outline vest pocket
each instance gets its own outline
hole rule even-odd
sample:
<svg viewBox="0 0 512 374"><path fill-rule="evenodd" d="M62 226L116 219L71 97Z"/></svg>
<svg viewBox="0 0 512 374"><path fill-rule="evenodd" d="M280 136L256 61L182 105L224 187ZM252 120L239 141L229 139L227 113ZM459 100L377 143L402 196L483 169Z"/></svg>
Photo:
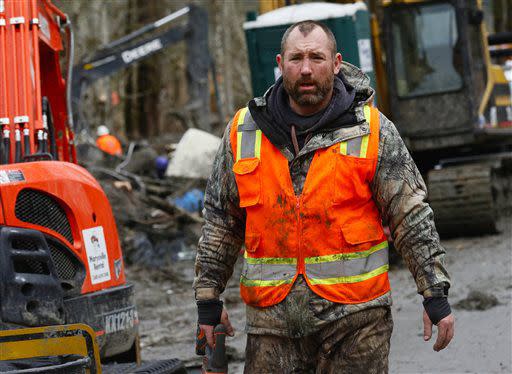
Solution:
<svg viewBox="0 0 512 374"><path fill-rule="evenodd" d="M368 219L364 219L358 220L349 224L345 224L342 228L343 237L347 243L354 245L374 241L381 239L384 233L380 222L374 222L369 216Z"/></svg>
<svg viewBox="0 0 512 374"><path fill-rule="evenodd" d="M240 159L233 165L233 170L238 188L240 203L240 207L246 207L255 205L260 202L261 190L261 178L259 165L261 161L257 158Z"/></svg>
<svg viewBox="0 0 512 374"><path fill-rule="evenodd" d="M355 202L366 201L371 198L371 192L369 184L371 180L371 176L375 167L375 159L370 159L338 154L336 156L334 177L333 202L334 205L345 204L351 204Z"/></svg>
<svg viewBox="0 0 512 374"><path fill-rule="evenodd" d="M250 253L254 253L257 249L259 246L261 237L260 233L252 232L247 232L245 236L245 243L246 251Z"/></svg>

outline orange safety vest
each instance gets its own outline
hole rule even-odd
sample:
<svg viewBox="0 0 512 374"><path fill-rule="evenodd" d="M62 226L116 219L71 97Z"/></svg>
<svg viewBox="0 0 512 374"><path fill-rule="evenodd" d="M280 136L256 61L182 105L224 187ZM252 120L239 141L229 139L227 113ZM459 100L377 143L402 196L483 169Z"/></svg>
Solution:
<svg viewBox="0 0 512 374"><path fill-rule="evenodd" d="M112 155L121 155L122 153L122 149L121 145L119 141L115 136L111 135L107 134L109 135L103 135L97 138L96 143L99 149L103 150L102 151Z"/></svg>
<svg viewBox="0 0 512 374"><path fill-rule="evenodd" d="M241 296L246 304L259 307L270 306L280 302L286 297L298 275L302 274L311 290L325 299L339 303L356 304L374 299L388 292L390 288L388 277L388 244L382 227L380 214L373 200L370 185L377 165L379 138L379 111L366 105L364 111L367 125L346 129L340 142L329 147L316 150L301 195L295 195L289 171L288 161L276 147L266 138L252 118L247 108L240 109L233 119L230 137L235 162L233 167L240 199L240 206L246 209L246 223L244 265L240 281Z"/></svg>

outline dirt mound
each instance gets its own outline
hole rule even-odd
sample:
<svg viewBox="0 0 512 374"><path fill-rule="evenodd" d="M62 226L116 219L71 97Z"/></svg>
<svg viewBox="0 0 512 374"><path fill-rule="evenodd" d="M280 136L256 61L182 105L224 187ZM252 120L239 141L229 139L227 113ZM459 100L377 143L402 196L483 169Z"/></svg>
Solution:
<svg viewBox="0 0 512 374"><path fill-rule="evenodd" d="M460 300L454 307L459 309L484 311L493 307L500 304L497 298L492 294L476 290L474 290L469 292L468 296L464 299Z"/></svg>

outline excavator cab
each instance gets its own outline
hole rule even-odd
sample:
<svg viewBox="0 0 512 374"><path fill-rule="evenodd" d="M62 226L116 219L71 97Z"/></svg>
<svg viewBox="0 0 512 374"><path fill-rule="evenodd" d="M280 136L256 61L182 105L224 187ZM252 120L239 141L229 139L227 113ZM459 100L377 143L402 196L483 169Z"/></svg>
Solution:
<svg viewBox="0 0 512 374"><path fill-rule="evenodd" d="M487 63L482 26L483 14L476 1L392 1L384 5L384 40L387 52L387 70L390 106L392 110L392 117L413 151L418 152L442 148L455 147L474 142L475 132L479 124L487 120L480 117L478 104L482 99L486 85Z"/></svg>
<svg viewBox="0 0 512 374"><path fill-rule="evenodd" d="M511 33L488 36L486 18L491 12L483 7L480 0L460 1L456 0L432 1L385 0L382 4L382 40L386 54L386 63L390 116L402 135L428 183L430 198L439 231L443 234L454 235L500 231L503 216L511 213L512 207L509 197L512 184L512 124L511 83L505 78L504 67L492 59L488 44L504 41Z"/></svg>

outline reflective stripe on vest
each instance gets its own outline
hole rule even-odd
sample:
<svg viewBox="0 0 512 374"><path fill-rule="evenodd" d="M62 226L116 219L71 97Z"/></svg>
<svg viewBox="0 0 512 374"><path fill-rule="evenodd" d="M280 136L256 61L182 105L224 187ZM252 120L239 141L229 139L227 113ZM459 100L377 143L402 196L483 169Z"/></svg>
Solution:
<svg viewBox="0 0 512 374"><path fill-rule="evenodd" d="M289 283L293 281L296 272L297 260L294 258L249 258L245 252L244 257L245 262L240 282L246 286L276 286Z"/></svg>
<svg viewBox="0 0 512 374"><path fill-rule="evenodd" d="M340 143L340 153L344 155L348 155L362 158L366 158L367 152L368 147L369 135L366 135L361 137L357 137ZM366 122L370 124L370 118L371 114L369 106L364 106L364 114Z"/></svg>
<svg viewBox="0 0 512 374"><path fill-rule="evenodd" d="M311 284L323 284L352 283L362 281L383 273L388 270L388 242L386 241L365 251L324 256L311 257L305 258L306 272Z"/></svg>
<svg viewBox="0 0 512 374"><path fill-rule="evenodd" d="M261 146L261 140L262 132L257 127L249 112L247 106L241 110L241 111L238 117L237 130L237 146L236 161L237 161L243 158L260 158Z"/></svg>

